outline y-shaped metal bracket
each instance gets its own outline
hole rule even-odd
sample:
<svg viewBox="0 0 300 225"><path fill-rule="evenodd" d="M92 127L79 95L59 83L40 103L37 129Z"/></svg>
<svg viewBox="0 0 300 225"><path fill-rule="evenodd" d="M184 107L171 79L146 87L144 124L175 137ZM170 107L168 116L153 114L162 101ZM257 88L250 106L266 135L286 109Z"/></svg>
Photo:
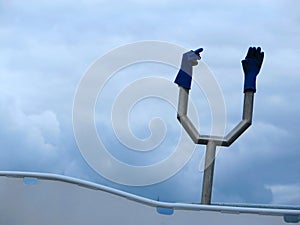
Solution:
<svg viewBox="0 0 300 225"><path fill-rule="evenodd" d="M206 145L205 167L203 179L202 195L201 204L210 204L211 202L212 187L213 181L214 165L216 149L217 146L224 146L228 147L251 125L252 121L253 107L254 95L254 91L250 90L245 91L244 96L244 100L242 121L235 127L224 137L218 136L200 135L195 127L188 117L187 114L188 107L189 89L179 86L179 97L177 117L180 122L195 144L201 144Z"/></svg>

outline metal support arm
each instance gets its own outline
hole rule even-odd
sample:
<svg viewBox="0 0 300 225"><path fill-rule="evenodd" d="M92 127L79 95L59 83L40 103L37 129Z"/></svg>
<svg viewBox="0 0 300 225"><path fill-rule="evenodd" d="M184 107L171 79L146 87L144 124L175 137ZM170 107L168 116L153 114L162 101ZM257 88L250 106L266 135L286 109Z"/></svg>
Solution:
<svg viewBox="0 0 300 225"><path fill-rule="evenodd" d="M178 110L177 117L180 122L195 144L200 144L207 145L208 143L213 141L217 146L224 146L228 147L251 125L252 121L253 107L254 95L254 91L249 90L244 93L244 97L243 112L242 121L235 127L224 137L218 136L204 135L200 135L196 128L190 120L187 115L188 103L189 93L189 89L184 88L179 86L179 95Z"/></svg>
<svg viewBox="0 0 300 225"><path fill-rule="evenodd" d="M253 108L254 96L254 91L249 90L244 93L244 97L243 112L242 121L227 134L225 138L226 142L224 146L229 146L246 130L252 123Z"/></svg>
<svg viewBox="0 0 300 225"><path fill-rule="evenodd" d="M198 131L188 117L187 114L188 107L189 89L179 86L179 96L177 117L180 122L193 141L194 143L206 145L205 170L204 169L203 182L201 204L211 204L211 200L213 180L214 166L216 150L216 146L229 146L251 125L252 121L253 107L254 95L254 91L249 90L244 93L244 97L243 112L242 121L238 124L224 137L215 136L207 135L200 135Z"/></svg>
<svg viewBox="0 0 300 225"><path fill-rule="evenodd" d="M244 96L243 112L242 121L238 124L224 137L215 136L207 135L200 135L198 131L188 117L187 114L188 107L189 89L179 86L179 96L177 117L180 122L193 141L194 143L206 145L206 149L205 168L203 178L203 182L201 204L211 204L211 200L213 180L214 166L216 150L216 146L224 146L228 147L251 125L252 121L253 107L254 95L254 91L251 90L245 91Z"/></svg>

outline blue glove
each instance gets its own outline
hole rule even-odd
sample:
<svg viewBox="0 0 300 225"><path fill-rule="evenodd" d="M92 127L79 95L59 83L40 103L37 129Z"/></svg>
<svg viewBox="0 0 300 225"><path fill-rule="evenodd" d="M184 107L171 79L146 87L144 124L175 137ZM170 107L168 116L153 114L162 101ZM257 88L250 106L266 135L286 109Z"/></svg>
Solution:
<svg viewBox="0 0 300 225"><path fill-rule="evenodd" d="M245 77L244 86L244 92L248 91L246 90L251 90L255 92L256 92L256 78L261 68L263 61L264 56L264 52L261 52L261 48L260 47L256 48L254 47L250 47L244 60L242 60L242 65Z"/></svg>
<svg viewBox="0 0 300 225"><path fill-rule="evenodd" d="M190 89L191 85L192 75L192 67L198 64L197 60L201 60L200 53L204 50L201 48L194 51L191 50L191 51L184 53L182 58L181 67L178 73L174 82L178 84L178 85L188 89Z"/></svg>

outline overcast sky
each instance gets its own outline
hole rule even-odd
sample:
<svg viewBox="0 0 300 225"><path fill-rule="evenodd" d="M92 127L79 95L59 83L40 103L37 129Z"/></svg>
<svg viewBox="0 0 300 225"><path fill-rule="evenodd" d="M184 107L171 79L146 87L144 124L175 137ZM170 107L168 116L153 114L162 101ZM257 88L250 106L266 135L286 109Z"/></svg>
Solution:
<svg viewBox="0 0 300 225"><path fill-rule="evenodd" d="M74 137L72 123L72 106L78 84L90 65L99 57L117 47L137 41L154 40L172 43L188 49L204 48L202 59L214 73L225 98L228 131L241 119L243 75L240 62L244 57L249 46L261 46L265 54L265 60L257 81L253 123L249 130L229 148L222 148L216 162L213 196L213 202L267 203L300 205L300 172L299 105L300 65L298 61L300 56L300 2L296 0L214 1L173 1L169 0L135 1L107 1L85 0L75 1L0 0L0 135L0 170L34 171L60 174L85 179L155 199L168 201L199 202L201 193L202 173L198 171L199 163L204 151L204 146L197 147L195 153L183 169L169 179L161 183L144 187L130 187L114 183L100 176L90 168L81 155ZM147 136L147 124L153 115L146 110L150 108L160 110L160 116L168 118L167 124L175 125L168 130L167 141L161 143L167 151L162 153L153 151L155 159L161 160L174 145L171 138L177 139L179 126L174 109L157 100L145 100L142 105L132 110L133 116L137 122L132 125L143 139ZM119 153L115 153L119 160L130 162L125 148L121 146L109 127L112 124L98 124L98 133L104 135L108 149L122 149ZM148 71L155 67L155 73L172 81L177 70L156 65L152 67L148 65L138 65L136 70L153 75ZM122 88L116 76L110 83L111 90L104 99L98 101L99 115L112 100L109 96L116 90ZM210 120L209 112L205 111L199 120ZM153 158L144 159L148 164ZM134 73L135 69L131 68L129 72Z"/></svg>

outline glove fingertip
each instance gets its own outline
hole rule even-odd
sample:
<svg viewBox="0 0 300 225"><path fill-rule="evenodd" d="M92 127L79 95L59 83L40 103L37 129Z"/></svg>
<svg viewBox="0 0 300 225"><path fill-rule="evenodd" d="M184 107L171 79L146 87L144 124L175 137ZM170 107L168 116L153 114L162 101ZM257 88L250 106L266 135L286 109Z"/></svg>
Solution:
<svg viewBox="0 0 300 225"><path fill-rule="evenodd" d="M261 53L261 47L258 47L257 50L258 53Z"/></svg>
<svg viewBox="0 0 300 225"><path fill-rule="evenodd" d="M255 47L251 47L251 49L250 54L251 52L250 56L253 57L255 55L256 49Z"/></svg>
<svg viewBox="0 0 300 225"><path fill-rule="evenodd" d="M261 65L262 65L264 57L264 52L261 52L259 55L259 60Z"/></svg>
<svg viewBox="0 0 300 225"><path fill-rule="evenodd" d="M249 47L246 55L245 59L249 58L250 54L249 55L251 47Z"/></svg>

